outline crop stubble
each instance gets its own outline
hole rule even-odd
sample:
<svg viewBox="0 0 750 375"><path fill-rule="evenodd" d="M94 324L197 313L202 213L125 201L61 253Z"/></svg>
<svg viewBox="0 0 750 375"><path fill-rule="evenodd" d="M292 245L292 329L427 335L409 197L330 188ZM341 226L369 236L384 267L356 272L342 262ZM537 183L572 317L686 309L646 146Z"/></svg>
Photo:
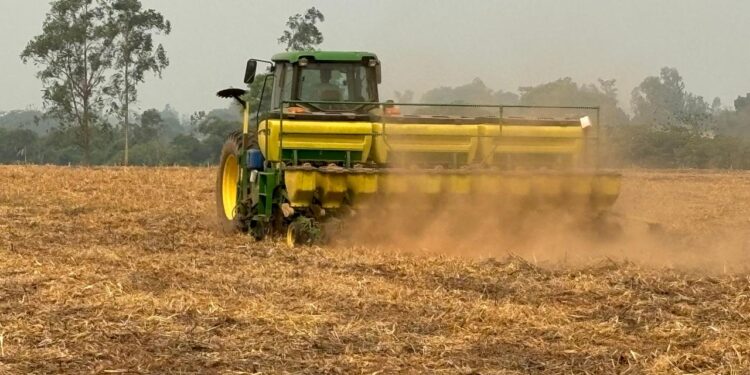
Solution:
<svg viewBox="0 0 750 375"><path fill-rule="evenodd" d="M465 257L455 254L399 252L378 247L311 247L291 250L276 242L252 243L244 235L222 236L213 227L213 170L201 168L83 168L0 166L0 373L99 372L148 373L256 373L298 372L307 373L437 372L450 373L715 373L750 372L750 283L745 256L750 222L750 173L628 171L617 211L662 223L671 241L661 256L652 242L645 252L638 240L609 246L601 257L586 249L585 262L567 263L559 258L536 263L538 249L497 249L493 257Z"/></svg>

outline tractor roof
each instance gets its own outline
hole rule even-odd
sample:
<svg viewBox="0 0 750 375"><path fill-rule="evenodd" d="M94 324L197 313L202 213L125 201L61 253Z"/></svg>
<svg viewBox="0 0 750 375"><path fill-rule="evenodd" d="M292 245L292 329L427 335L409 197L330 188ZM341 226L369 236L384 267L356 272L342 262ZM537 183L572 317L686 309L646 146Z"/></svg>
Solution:
<svg viewBox="0 0 750 375"><path fill-rule="evenodd" d="M281 61L286 62L296 63L300 58L305 57L311 58L318 61L362 61L363 58L373 58L377 59L377 56L373 53L367 52L345 51L297 51L293 52L285 52L276 54L271 58L275 62Z"/></svg>

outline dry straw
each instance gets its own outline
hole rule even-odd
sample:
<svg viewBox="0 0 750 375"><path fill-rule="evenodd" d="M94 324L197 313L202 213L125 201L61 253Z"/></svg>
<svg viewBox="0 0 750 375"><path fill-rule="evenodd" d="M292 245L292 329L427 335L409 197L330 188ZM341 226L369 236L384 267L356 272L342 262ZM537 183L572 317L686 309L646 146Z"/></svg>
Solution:
<svg viewBox="0 0 750 375"><path fill-rule="evenodd" d="M0 166L0 373L395 373L478 373L489 374L632 373L750 373L750 282L744 272L724 273L600 258L579 266L533 263L499 248L497 259L386 251L370 247L289 249L275 242L251 243L246 236L223 236L213 229L213 170L198 168L72 168ZM624 196L623 206L649 215L659 210L645 208L643 200L663 198L678 183L692 210L667 230L684 234L691 225L704 230L714 223L735 230L747 230L748 203L722 206L726 197L708 193L710 183L700 174L659 174L640 172L631 175L626 194L642 191L643 196ZM740 196L750 189L748 175L727 174L711 177L725 182L724 194ZM737 215L731 225L723 221Z"/></svg>

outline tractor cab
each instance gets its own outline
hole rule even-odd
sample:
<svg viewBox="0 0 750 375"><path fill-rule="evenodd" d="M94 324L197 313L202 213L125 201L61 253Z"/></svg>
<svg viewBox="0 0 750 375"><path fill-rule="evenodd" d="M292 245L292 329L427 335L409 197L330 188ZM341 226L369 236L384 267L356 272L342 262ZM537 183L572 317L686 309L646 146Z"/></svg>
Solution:
<svg viewBox="0 0 750 375"><path fill-rule="evenodd" d="M379 102L377 85L380 81L380 63L375 54L364 52L309 52L289 52L277 54L272 57L272 75L264 77L264 92L270 92L270 98L266 95L260 96L265 103L260 103L260 108L269 113L303 114L365 113L373 108ZM254 80L256 60L250 60L246 74L246 82Z"/></svg>

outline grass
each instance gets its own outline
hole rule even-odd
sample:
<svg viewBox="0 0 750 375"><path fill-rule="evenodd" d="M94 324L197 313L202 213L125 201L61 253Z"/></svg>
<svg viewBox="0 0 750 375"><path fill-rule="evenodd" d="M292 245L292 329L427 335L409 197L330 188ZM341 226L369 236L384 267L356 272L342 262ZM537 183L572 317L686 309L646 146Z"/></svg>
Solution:
<svg viewBox="0 0 750 375"><path fill-rule="evenodd" d="M400 252L365 247L289 249L277 242L253 243L246 235L221 236L213 226L213 170L197 168L81 168L0 166L0 373L384 373L403 372L508 374L611 373L749 373L750 369L750 280L744 272L723 273L596 257L581 265L540 265L502 249L495 258ZM667 222L667 230L679 234L713 226L747 234L748 203L741 200L750 188L750 175L735 173L634 172L629 173L619 210ZM652 206L680 193L671 208Z"/></svg>

